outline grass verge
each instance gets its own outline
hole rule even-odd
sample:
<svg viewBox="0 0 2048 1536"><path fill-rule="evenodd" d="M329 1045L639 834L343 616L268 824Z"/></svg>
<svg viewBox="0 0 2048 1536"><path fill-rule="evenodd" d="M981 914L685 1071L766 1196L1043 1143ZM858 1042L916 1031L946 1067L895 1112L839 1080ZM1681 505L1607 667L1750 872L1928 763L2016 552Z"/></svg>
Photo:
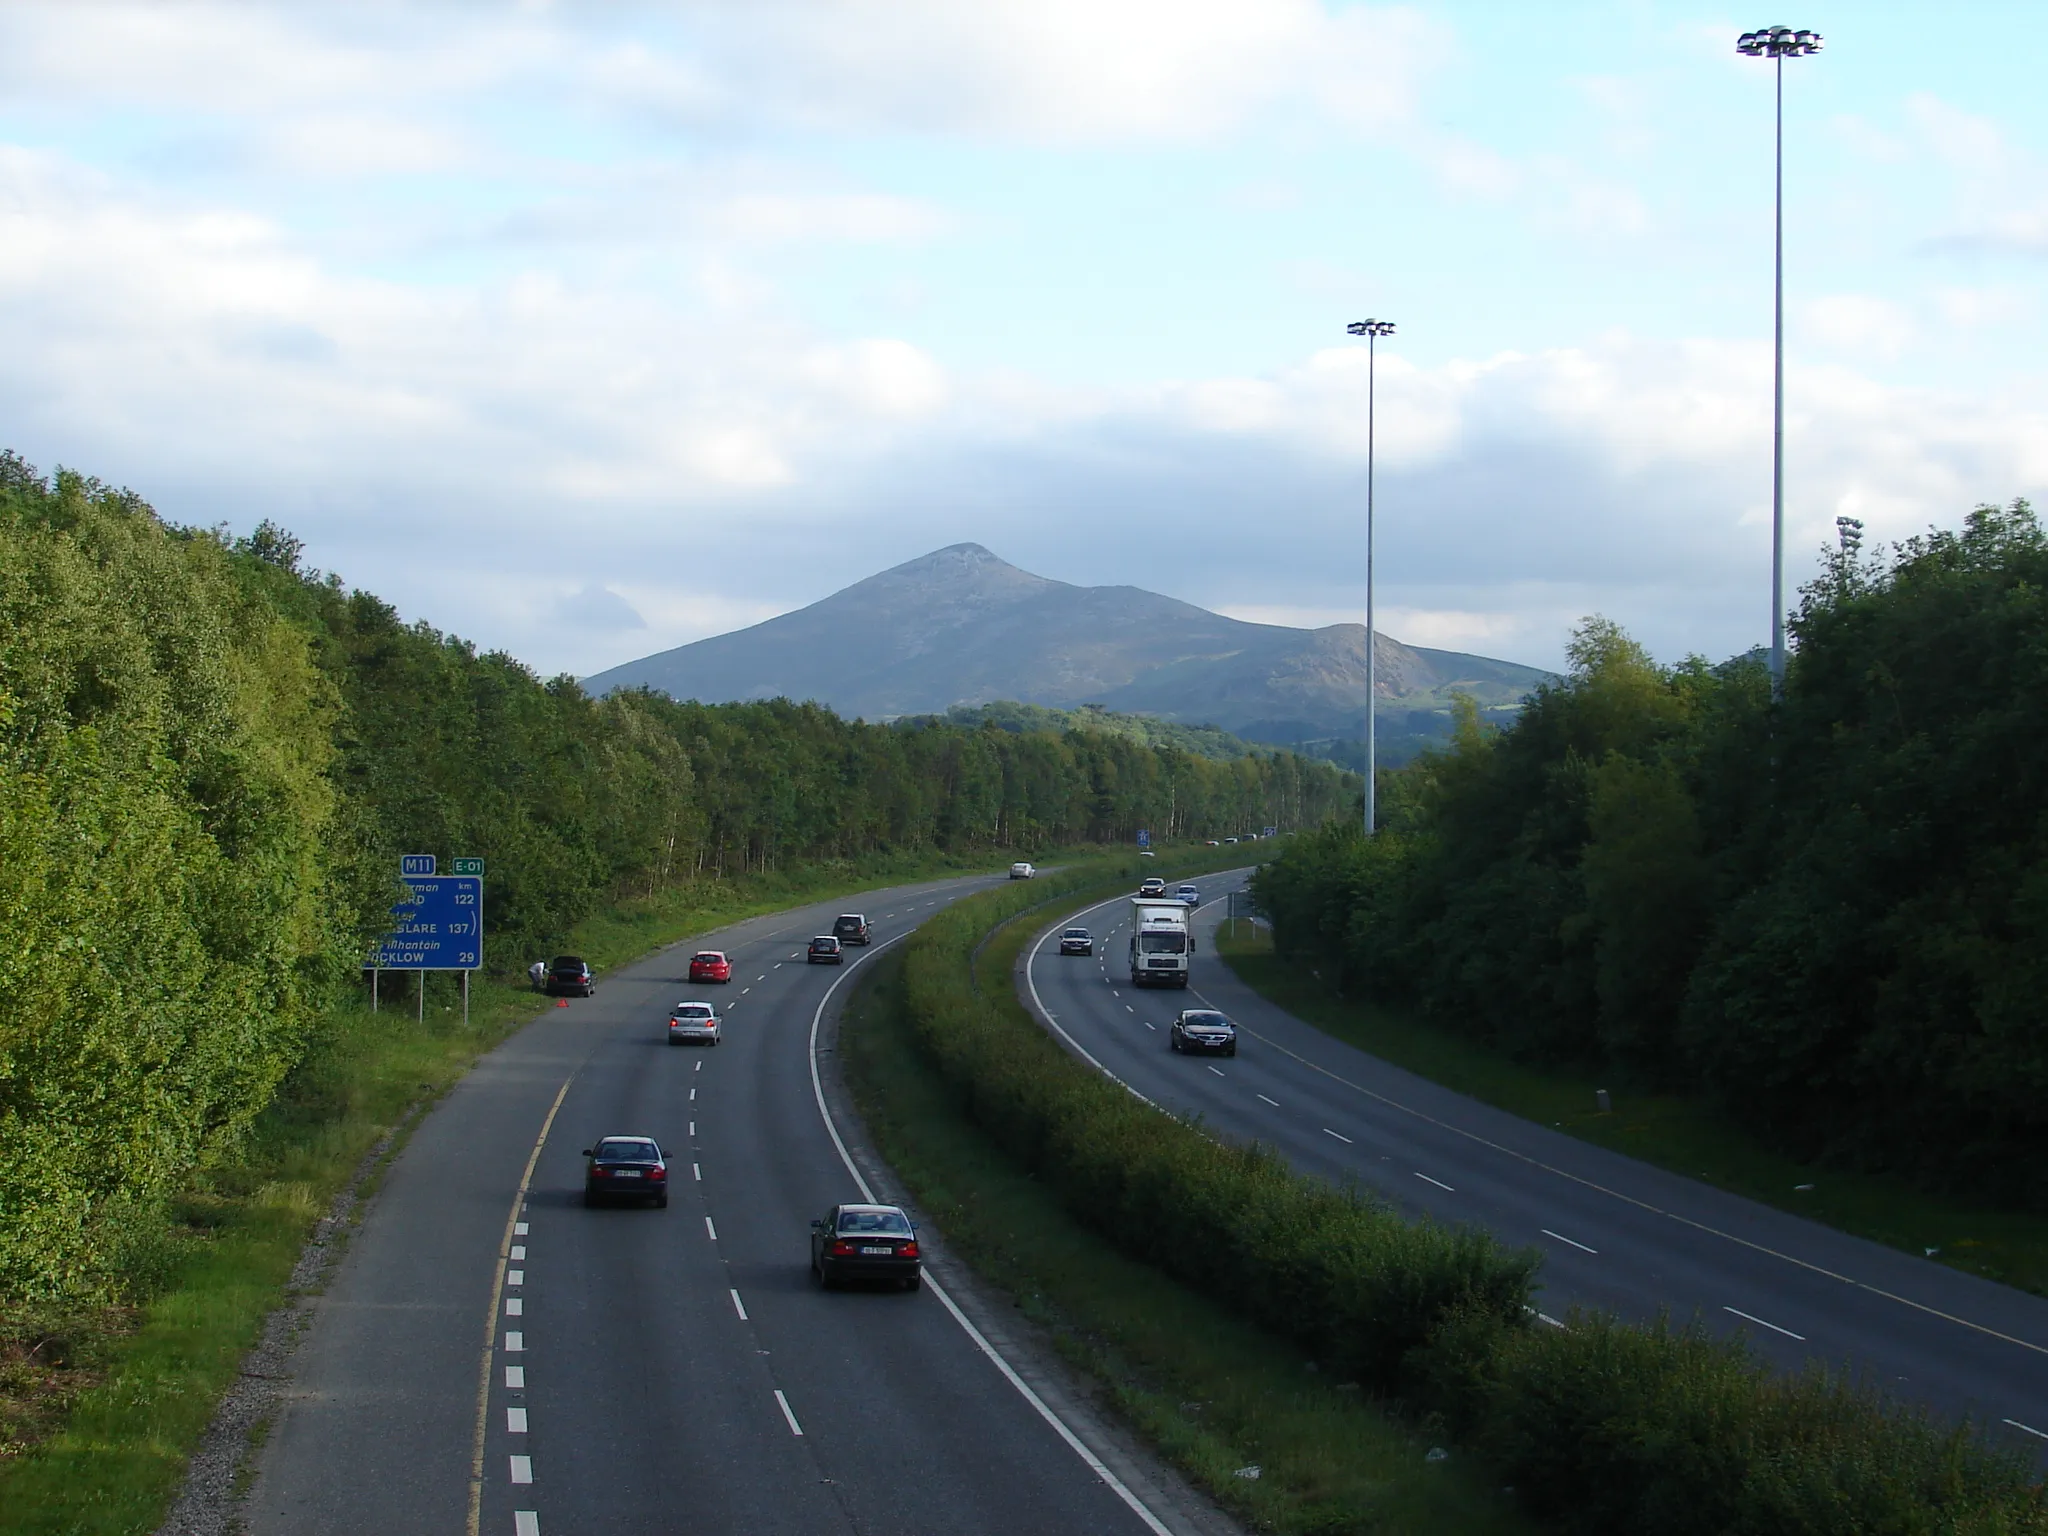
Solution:
<svg viewBox="0 0 2048 1536"><path fill-rule="evenodd" d="M1226 1507L1261 1530L1324 1536L1355 1532L1521 1532L1535 1529L1514 1512L1469 1458L1429 1462L1430 1442L1349 1383L1322 1378L1293 1345L1256 1329L1208 1297L1120 1254L1070 1217L1057 1198L983 1134L918 1047L902 1001L900 956L884 956L848 1005L839 1048L850 1089L877 1146L955 1251L1048 1331L1060 1353L1095 1380L1127 1420L1168 1459ZM996 933L975 961L985 997L1011 999L1010 964L1038 923L1029 913Z"/></svg>
<svg viewBox="0 0 2048 1536"><path fill-rule="evenodd" d="M1700 1100L1637 1092L1566 1069L1534 1068L1402 1013L1338 994L1311 971L1274 955L1269 930L1242 925L1239 936L1219 935L1217 952L1243 981L1270 1001L1330 1035L1439 1084L1574 1136L1842 1230L2039 1294L2048 1294L2048 1218L1963 1205L1885 1178L1800 1163L1761 1145ZM1598 1110L1595 1091L1610 1088L1612 1112Z"/></svg>
<svg viewBox="0 0 2048 1536"><path fill-rule="evenodd" d="M540 1003L520 978L476 981L465 1026L454 976L430 976L423 1021L415 998L389 999L378 1014L356 1004L331 1010L310 1050L233 1163L213 1168L186 1193L158 1242L133 1256L129 1285L140 1304L0 1309L0 1536L132 1536L154 1530L182 1486L188 1459L269 1313L285 1299L285 1285L313 1226L375 1145L459 1079L478 1058L535 1015ZM707 883L622 903L579 926L568 943L602 973L667 942L756 915L895 882L999 867L999 861L935 858L838 865L747 881Z"/></svg>

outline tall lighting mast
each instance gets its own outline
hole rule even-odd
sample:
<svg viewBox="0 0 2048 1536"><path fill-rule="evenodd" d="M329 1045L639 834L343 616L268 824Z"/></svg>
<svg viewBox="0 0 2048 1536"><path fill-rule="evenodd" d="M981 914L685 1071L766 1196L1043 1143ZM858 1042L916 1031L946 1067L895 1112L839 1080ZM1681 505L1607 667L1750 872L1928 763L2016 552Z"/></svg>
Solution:
<svg viewBox="0 0 2048 1536"><path fill-rule="evenodd" d="M1366 617L1367 643L1367 717L1366 724L1367 764L1364 792L1364 829L1367 836L1374 835L1376 824L1376 639L1374 578L1375 548L1374 504L1374 406L1377 338L1393 335L1396 326L1392 322L1369 319L1347 325L1348 334L1368 338L1368 449L1366 555L1367 571Z"/></svg>
<svg viewBox="0 0 2048 1536"><path fill-rule="evenodd" d="M1740 54L1773 59L1776 72L1774 422L1772 597L1770 668L1774 694L1782 693L1786 667L1783 586L1784 351L1783 208L1783 60L1818 53L1823 43L1819 33L1776 26L1742 34L1736 45Z"/></svg>

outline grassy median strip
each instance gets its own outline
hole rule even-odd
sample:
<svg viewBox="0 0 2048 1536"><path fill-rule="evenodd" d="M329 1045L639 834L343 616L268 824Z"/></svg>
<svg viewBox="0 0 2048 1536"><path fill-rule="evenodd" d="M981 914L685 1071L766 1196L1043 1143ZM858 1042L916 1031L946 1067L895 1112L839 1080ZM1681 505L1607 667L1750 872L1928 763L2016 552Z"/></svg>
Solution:
<svg viewBox="0 0 2048 1536"><path fill-rule="evenodd" d="M877 1146L955 1251L1049 1331L1061 1353L1096 1380L1130 1422L1192 1480L1258 1529L1289 1533L1431 1531L1483 1533L1529 1531L1467 1458L1429 1462L1430 1443L1350 1384L1312 1370L1298 1347L1252 1327L1225 1305L1124 1256L1070 1216L1056 1196L983 1134L935 1068L921 1054L904 1011L900 956L891 953L850 1003L839 1039L849 1085ZM1007 989L1008 963L1035 925L1027 917L989 943L978 962L986 991Z"/></svg>
<svg viewBox="0 0 2048 1536"><path fill-rule="evenodd" d="M371 1150L459 1079L479 1057L536 1015L538 1000L522 982L478 980L472 988L470 1022L464 1026L454 977L431 977L423 1024L410 997L372 1013L360 1005L337 1007L234 1163L216 1168L185 1194L159 1244L133 1256L129 1279L137 1302L0 1314L0 1536L127 1536L154 1530L182 1486L188 1459L269 1313L285 1299L285 1286L312 1230ZM942 858L831 867L761 881L709 883L619 905L578 928L565 948L585 955L601 975L662 944L750 917L891 882L990 869Z"/></svg>
<svg viewBox="0 0 2048 1536"><path fill-rule="evenodd" d="M1245 983L1277 1005L1331 1035L1411 1072L1530 1120L1830 1226L2020 1288L2048 1295L2048 1218L2021 1212L1976 1209L1890 1179L1800 1163L1770 1150L1700 1101L1630 1090L1611 1080L1586 1077L1567 1068L1533 1067L1398 1011L1340 995L1309 967L1274 955L1269 930L1246 924L1219 937L1218 952ZM1599 1111L1595 1090L1609 1088L1613 1111Z"/></svg>

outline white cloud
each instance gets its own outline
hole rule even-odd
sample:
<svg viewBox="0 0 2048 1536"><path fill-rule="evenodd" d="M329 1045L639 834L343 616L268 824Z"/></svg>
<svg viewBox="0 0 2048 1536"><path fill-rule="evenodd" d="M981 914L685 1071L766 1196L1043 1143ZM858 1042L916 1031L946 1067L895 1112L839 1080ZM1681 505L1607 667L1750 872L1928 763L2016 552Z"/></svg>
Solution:
<svg viewBox="0 0 2048 1536"><path fill-rule="evenodd" d="M1798 315L1805 340L1854 355L1894 359L1914 337L1915 327L1911 316L1901 305L1871 295L1841 294L1820 297L1801 304Z"/></svg>

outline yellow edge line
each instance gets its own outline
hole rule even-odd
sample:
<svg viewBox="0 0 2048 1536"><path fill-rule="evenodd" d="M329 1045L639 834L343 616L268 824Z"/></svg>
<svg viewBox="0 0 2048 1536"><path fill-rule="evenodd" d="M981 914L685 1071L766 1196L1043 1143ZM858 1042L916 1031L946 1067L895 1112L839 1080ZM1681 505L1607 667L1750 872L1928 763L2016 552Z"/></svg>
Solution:
<svg viewBox="0 0 2048 1536"><path fill-rule="evenodd" d="M537 1162L556 1116L576 1073L572 1071L562 1084L544 1120L521 1177L503 1233L492 1286L480 1363L477 1418L475 1426L466 1529L469 1536L479 1536L481 1499L489 1396L499 1320L499 1312L510 1246Z"/></svg>

